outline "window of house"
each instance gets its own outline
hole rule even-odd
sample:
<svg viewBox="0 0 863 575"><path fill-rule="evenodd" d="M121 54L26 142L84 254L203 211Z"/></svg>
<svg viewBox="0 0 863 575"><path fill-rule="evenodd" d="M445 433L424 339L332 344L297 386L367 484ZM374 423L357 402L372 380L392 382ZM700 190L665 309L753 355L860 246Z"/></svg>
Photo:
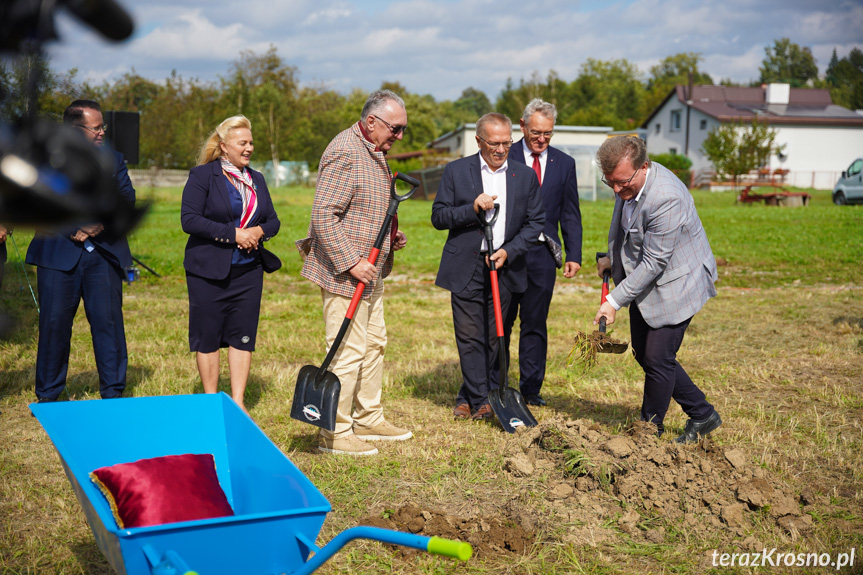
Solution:
<svg viewBox="0 0 863 575"><path fill-rule="evenodd" d="M681 110L672 110L671 112L670 127L670 131L679 131L681 128Z"/></svg>
<svg viewBox="0 0 863 575"><path fill-rule="evenodd" d="M675 147L671 147L673 148L669 148L669 153L673 155L676 155L677 153L677 148Z"/></svg>
<svg viewBox="0 0 863 575"><path fill-rule="evenodd" d="M707 121L706 119L702 119L701 121L700 119L700 128L701 130L705 130L707 127Z"/></svg>
<svg viewBox="0 0 863 575"><path fill-rule="evenodd" d="M655 132L656 134L660 134L661 130L661 125L660 123L656 123L655 126Z"/></svg>

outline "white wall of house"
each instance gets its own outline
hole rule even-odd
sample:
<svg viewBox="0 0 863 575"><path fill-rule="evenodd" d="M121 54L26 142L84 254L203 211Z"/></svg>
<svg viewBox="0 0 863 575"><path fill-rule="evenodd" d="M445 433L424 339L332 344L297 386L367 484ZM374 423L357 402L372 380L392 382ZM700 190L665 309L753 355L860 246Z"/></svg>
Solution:
<svg viewBox="0 0 863 575"><path fill-rule="evenodd" d="M772 169L783 168L791 171L784 181L790 185L820 189L832 189L840 174L855 158L863 157L863 128L835 127L820 125L772 125L777 132L776 144L786 144L783 153L786 158L784 162L775 155L771 157L768 167ZM646 126L648 153L653 154L673 152L687 155L693 161L693 171L712 169L712 164L700 150L709 132L720 124L717 120L695 109L690 109L689 126L689 153L686 154L686 106L675 98L670 98Z"/></svg>
<svg viewBox="0 0 863 575"><path fill-rule="evenodd" d="M790 184L821 189L833 188L841 173L855 159L863 156L863 129L846 127L812 126L777 126L776 144L786 144L783 154L788 158L782 163L776 156L771 156L770 168L783 168L791 170Z"/></svg>
<svg viewBox="0 0 863 575"><path fill-rule="evenodd" d="M703 154L700 149L709 132L720 123L717 120L695 109L689 109L689 131L688 154L686 138L687 110L685 105L675 98L671 98L666 103L652 119L647 128L647 148L649 154L674 153L688 156L693 162L692 170L712 169L712 164Z"/></svg>

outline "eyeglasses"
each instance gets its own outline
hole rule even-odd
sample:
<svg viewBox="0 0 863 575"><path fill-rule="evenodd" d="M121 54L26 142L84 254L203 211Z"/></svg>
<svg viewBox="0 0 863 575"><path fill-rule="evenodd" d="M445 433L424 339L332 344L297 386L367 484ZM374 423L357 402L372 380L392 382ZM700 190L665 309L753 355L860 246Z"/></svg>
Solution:
<svg viewBox="0 0 863 575"><path fill-rule="evenodd" d="M405 132L408 126L394 126L389 123L385 120L376 115L372 114L372 116L384 123L389 129L394 136L398 136L400 134Z"/></svg>
<svg viewBox="0 0 863 575"><path fill-rule="evenodd" d="M512 140L505 142L490 142L478 135L476 136L492 149L496 149L501 146L505 149L509 149L512 145Z"/></svg>
<svg viewBox="0 0 863 575"><path fill-rule="evenodd" d="M101 133L107 133L108 124L104 124L98 127L94 128L79 124L76 124L75 126L86 130L90 132L95 135Z"/></svg>
<svg viewBox="0 0 863 575"><path fill-rule="evenodd" d="M542 136L546 138L546 139L550 139L553 136L554 132L552 131L545 132L541 132L533 130L528 130L529 134L534 137L538 137Z"/></svg>
<svg viewBox="0 0 863 575"><path fill-rule="evenodd" d="M602 177L601 180L604 184L613 189L617 186L619 186L622 188L627 186L638 172L640 168L638 168L628 180L624 181L613 181L609 182L605 177Z"/></svg>

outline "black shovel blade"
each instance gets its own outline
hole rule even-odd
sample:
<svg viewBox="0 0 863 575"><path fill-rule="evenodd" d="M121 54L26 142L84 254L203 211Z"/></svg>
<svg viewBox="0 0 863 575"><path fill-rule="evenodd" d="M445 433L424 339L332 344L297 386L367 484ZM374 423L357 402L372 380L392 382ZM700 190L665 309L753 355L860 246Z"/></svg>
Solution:
<svg viewBox="0 0 863 575"><path fill-rule="evenodd" d="M603 342L599 344L598 353L605 353L620 354L625 352L628 347L628 343L617 343Z"/></svg>
<svg viewBox="0 0 863 575"><path fill-rule="evenodd" d="M528 408L521 393L509 386L505 386L489 393L489 402L493 411L501 424L504 430L509 433L514 433L517 428L523 426L531 428L539 424Z"/></svg>
<svg viewBox="0 0 863 575"><path fill-rule="evenodd" d="M299 372L290 414L292 418L330 431L335 431L337 411L341 385L338 377L331 372L325 371L320 380L315 382L321 368L311 365L305 365Z"/></svg>

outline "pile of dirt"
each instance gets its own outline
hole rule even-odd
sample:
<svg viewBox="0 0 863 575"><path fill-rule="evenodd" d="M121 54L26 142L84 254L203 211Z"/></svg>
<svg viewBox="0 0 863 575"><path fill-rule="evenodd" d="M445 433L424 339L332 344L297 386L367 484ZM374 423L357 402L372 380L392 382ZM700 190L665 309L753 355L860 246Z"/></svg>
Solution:
<svg viewBox="0 0 863 575"><path fill-rule="evenodd" d="M568 523L582 525L563 538L595 545L617 534L607 527L615 520L617 531L656 543L664 541L665 521L678 526L682 521L694 534L738 542L755 522L772 521L794 539L811 531L813 519L806 513L818 502L808 489L798 495L756 464L740 449L719 447L707 439L695 445L683 445L656 438L654 424L638 422L618 436L587 420L546 421L537 427L520 429L507 446L505 469L515 478L529 479L550 469L560 472L559 479L552 480L545 497L557 503L558 512ZM743 547L758 549L762 544L751 536L743 540Z"/></svg>
<svg viewBox="0 0 863 575"><path fill-rule="evenodd" d="M708 439L689 446L657 438L655 425L638 421L621 434L614 434L593 421L552 418L533 428L518 428L505 445L503 471L524 487L513 489L510 499L498 501L499 517L462 518L409 503L396 509L366 517L362 524L470 542L477 557L528 553L538 537L594 547L619 545L622 537L654 544L665 543L670 531L687 530L687 536L710 541L715 546L761 552L765 544L756 537L759 532L768 537L774 524L792 540L808 537L814 527L808 511L823 510L829 505L824 496L814 495L808 487L798 494L753 461L739 448L718 446ZM538 506L524 499L526 493L541 493L547 504ZM395 554L407 559L417 552L403 547L391 546Z"/></svg>
<svg viewBox="0 0 863 575"><path fill-rule="evenodd" d="M481 518L465 519L434 510L424 509L412 503L408 503L394 511L387 512L385 518L379 515L366 517L359 524L398 530L426 536L434 536L467 542L472 545L474 556L479 557L493 555L499 557L502 553L523 554L529 550L537 535L518 523L494 518ZM390 546L397 556L408 558L421 552L401 546Z"/></svg>

